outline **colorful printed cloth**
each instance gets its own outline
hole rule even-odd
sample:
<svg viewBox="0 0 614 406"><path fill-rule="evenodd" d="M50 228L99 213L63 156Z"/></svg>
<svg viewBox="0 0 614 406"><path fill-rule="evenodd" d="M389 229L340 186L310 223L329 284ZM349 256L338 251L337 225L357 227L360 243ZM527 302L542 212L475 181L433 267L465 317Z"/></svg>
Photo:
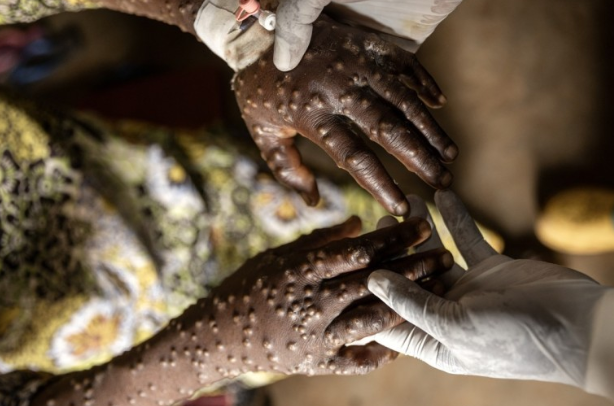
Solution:
<svg viewBox="0 0 614 406"><path fill-rule="evenodd" d="M296 194L278 185L263 167L255 149L234 140L224 131L183 132L131 122L103 123L92 117L72 116L0 93L0 375L0 406L27 405L30 395L50 376L104 362L150 336L253 255L265 249L292 240L301 234L342 221L351 214L363 215L368 229L384 212L366 193L355 187L343 189L319 179L322 202L317 208L308 208ZM86 0L0 0L0 24L30 22L55 13L95 7L95 2ZM264 383L268 378L251 376L251 382Z"/></svg>
<svg viewBox="0 0 614 406"><path fill-rule="evenodd" d="M32 103L0 95L0 374L0 395L6 382L20 382L21 389L35 387L31 378L25 386L15 370L45 371L56 374L99 364L145 340L250 257L267 248L295 239L298 235L345 220L351 214L360 214L367 230L385 213L371 197L357 187L340 188L322 179L318 181L323 201L315 208L307 207L298 195L277 184L262 166L254 151L222 131L182 132L130 122L110 124L87 117L46 110Z"/></svg>

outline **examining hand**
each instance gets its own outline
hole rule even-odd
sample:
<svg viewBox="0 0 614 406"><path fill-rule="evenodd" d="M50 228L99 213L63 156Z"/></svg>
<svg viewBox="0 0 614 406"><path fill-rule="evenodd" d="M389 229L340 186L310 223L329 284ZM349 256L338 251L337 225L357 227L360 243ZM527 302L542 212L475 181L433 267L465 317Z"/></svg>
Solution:
<svg viewBox="0 0 614 406"><path fill-rule="evenodd" d="M462 0L308 0L281 0L277 12L277 27L275 33L275 50L274 61L277 68L282 71L288 71L294 69L299 63L308 47L312 32L312 24L328 4L335 6L335 10L327 9L327 12L333 12L340 18L349 23L390 35L389 38L410 51L414 52L445 18L460 4Z"/></svg>
<svg viewBox="0 0 614 406"><path fill-rule="evenodd" d="M319 201L319 195L313 175L302 163L292 137L298 133L306 137L322 148L340 167L346 170L390 212L399 215L408 213L409 206L403 194L374 153L354 130L360 130L433 187L442 188L450 185L452 176L442 163L452 161L459 153L456 146L434 120L423 103L433 107L440 107L445 99L434 81L412 54L384 41L376 35L336 23L323 15L316 21L311 45L300 65L290 72L279 72L272 63L272 50L268 51L260 60L239 72L234 81L234 87L240 109L251 134L272 171L279 181L301 193L307 203L313 205Z"/></svg>
<svg viewBox="0 0 614 406"><path fill-rule="evenodd" d="M554 264L529 260L515 260L496 253L484 240L459 199L450 191L438 191L435 196L437 206L460 251L470 268L456 280L444 298L433 295L406 278L387 271L377 271L370 276L368 288L409 322L374 336L375 341L400 352L418 358L439 369L451 373L503 378L528 379L564 383L584 387L595 307L608 290L583 274Z"/></svg>
<svg viewBox="0 0 614 406"><path fill-rule="evenodd" d="M294 0L284 0L280 4L276 11L277 17L277 24L275 34L274 62L276 67L282 71L288 71L294 69L299 63L306 51L310 42L313 29L312 25L320 15L324 7L331 3L331 0L314 0L310 1Z"/></svg>

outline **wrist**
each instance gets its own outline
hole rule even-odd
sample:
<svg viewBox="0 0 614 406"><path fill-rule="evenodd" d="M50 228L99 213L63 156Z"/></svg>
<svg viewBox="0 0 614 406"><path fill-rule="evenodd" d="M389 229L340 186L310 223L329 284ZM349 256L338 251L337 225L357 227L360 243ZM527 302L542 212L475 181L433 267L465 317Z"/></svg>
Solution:
<svg viewBox="0 0 614 406"><path fill-rule="evenodd" d="M243 30L239 28L235 15L235 11L239 4L238 0L206 0L199 9L194 22L194 30L197 36L217 55L225 61L233 70L238 71L250 65L260 58L273 45L274 34L257 23L253 23Z"/></svg>

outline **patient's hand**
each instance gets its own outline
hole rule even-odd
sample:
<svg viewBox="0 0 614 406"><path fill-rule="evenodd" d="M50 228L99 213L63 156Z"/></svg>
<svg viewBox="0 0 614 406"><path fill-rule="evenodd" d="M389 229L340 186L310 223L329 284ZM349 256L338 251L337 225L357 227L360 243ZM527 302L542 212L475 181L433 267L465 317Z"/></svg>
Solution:
<svg viewBox="0 0 614 406"><path fill-rule="evenodd" d="M360 227L359 219L354 217L339 226L319 230L284 246L264 252L248 261L219 288L218 299L227 303L225 313L217 316L220 331L225 331L229 342L237 341L236 334L251 344L249 348L244 348L252 367L259 366L256 370L271 370L289 374L325 374L336 373L349 374L366 373L395 358L396 354L376 344L361 347L344 345L401 323L402 319L385 306L359 306L370 295L366 287L367 277L373 269L387 259L401 257L385 263L386 267L415 280L449 267L453 262L449 253L440 250L409 257L402 256L410 246L420 243L430 234L428 223L418 218L357 237ZM239 328L231 321L234 313L241 324Z"/></svg>
<svg viewBox="0 0 614 406"><path fill-rule="evenodd" d="M269 166L279 181L297 190L309 205L318 203L319 195L313 175L302 163L292 137L298 133L306 137L321 147L342 168L346 170L390 212L399 215L408 213L409 206L403 194L374 153L357 133L362 132L381 146L433 187L444 188L450 185L452 176L442 163L451 161L457 156L458 148L433 119L425 105L436 108L443 105L445 98L432 78L419 63L414 55L372 34L334 22L323 15L315 23L311 44L301 63L291 72L279 72L273 64L273 49L269 50L259 61L239 72L234 81L234 89L244 119L252 136Z"/></svg>
<svg viewBox="0 0 614 406"><path fill-rule="evenodd" d="M81 404L90 401L96 404L123 404L135 402L142 405L170 405L191 395L204 386L248 372L271 371L289 374L355 374L368 372L395 358L397 353L376 343L363 346L345 346L350 343L400 324L403 319L369 293L366 287L367 277L375 267L385 267L413 280L428 276L451 266L453 261L446 251L433 251L405 257L407 247L421 243L430 235L428 222L416 218L357 237L361 224L356 216L341 225L318 230L291 243L262 253L249 260L206 298L201 299L150 339L103 365L54 378L32 399L31 406Z"/></svg>

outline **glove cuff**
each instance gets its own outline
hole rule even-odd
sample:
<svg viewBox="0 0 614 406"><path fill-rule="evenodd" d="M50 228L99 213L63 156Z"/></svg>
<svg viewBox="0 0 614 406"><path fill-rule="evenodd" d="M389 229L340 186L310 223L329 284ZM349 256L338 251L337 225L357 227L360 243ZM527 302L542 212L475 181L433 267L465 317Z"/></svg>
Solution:
<svg viewBox="0 0 614 406"><path fill-rule="evenodd" d="M614 402L614 386L612 383L614 379L614 289L609 289L597 303L595 307L594 314L593 325L589 350L585 383L584 388L587 392L607 397Z"/></svg>
<svg viewBox="0 0 614 406"><path fill-rule="evenodd" d="M355 25L359 25L389 35L385 38L390 40L404 49L415 53L419 47L433 32L440 22L444 20L463 0L371 0L367 1L345 0L333 0L334 5L332 13L340 21Z"/></svg>
<svg viewBox="0 0 614 406"><path fill-rule="evenodd" d="M236 20L235 12L239 4L239 0L205 0L202 5L197 15L194 25L195 30L198 36L213 52L224 60L234 71L238 71L250 65L260 58L273 44L274 34L268 31L256 22L244 30L239 29L239 24Z"/></svg>

